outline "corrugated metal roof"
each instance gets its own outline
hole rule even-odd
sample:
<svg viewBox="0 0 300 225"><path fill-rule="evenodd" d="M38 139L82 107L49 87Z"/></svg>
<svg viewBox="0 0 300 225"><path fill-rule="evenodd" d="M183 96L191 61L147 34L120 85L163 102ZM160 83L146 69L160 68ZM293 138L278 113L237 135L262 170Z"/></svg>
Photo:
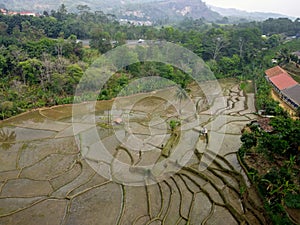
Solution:
<svg viewBox="0 0 300 225"><path fill-rule="evenodd" d="M275 67L269 69L265 71L265 73L269 78L282 74L286 74L288 73L279 66L275 66Z"/></svg>
<svg viewBox="0 0 300 225"><path fill-rule="evenodd" d="M300 105L300 85L298 84L296 85L295 85L282 91L282 93L283 93L296 103L299 105Z"/></svg>
<svg viewBox="0 0 300 225"><path fill-rule="evenodd" d="M292 87L293 86L297 84L298 84L292 77L285 73L281 74L276 76L270 77L270 81L280 90L281 90Z"/></svg>

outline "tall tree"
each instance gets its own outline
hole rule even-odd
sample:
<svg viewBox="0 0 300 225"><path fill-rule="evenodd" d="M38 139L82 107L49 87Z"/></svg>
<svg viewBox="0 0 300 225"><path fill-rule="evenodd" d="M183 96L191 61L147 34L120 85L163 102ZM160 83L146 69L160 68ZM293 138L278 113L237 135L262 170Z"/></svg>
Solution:
<svg viewBox="0 0 300 225"><path fill-rule="evenodd" d="M100 27L96 27L98 28L94 28L91 34L92 40L91 38L90 44L92 48L94 48L98 49L100 53L104 53L111 49L112 48L111 41L111 37L109 33L105 31Z"/></svg>
<svg viewBox="0 0 300 225"><path fill-rule="evenodd" d="M179 112L180 116L182 112L182 101L187 99L188 97L187 93L186 92L183 88L179 87L181 88L177 88L176 93L176 97L179 101L180 107Z"/></svg>

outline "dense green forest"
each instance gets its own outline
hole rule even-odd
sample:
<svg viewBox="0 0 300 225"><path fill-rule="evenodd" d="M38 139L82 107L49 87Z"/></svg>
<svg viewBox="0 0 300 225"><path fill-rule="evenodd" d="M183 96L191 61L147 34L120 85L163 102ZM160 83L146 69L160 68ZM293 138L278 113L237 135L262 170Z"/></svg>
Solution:
<svg viewBox="0 0 300 225"><path fill-rule="evenodd" d="M270 125L273 127L273 131L270 133L261 129L255 124L249 125L249 128L241 137L243 144L239 152L240 155L244 164L248 165L250 161L251 166L247 168L249 176L258 189L262 197L265 201L265 207L274 224L293 224L286 210L293 215L298 214L300 206L300 181L299 177L300 173L299 163L300 157L299 151L300 141L300 120L295 120L285 116L278 116L271 119Z"/></svg>
<svg viewBox="0 0 300 225"><path fill-rule="evenodd" d="M204 59L218 78L225 77L239 77L243 79L251 77L256 69L271 66L269 58L280 52L281 47L290 52L293 48L298 49L298 42L286 48L282 45L285 35L296 35L300 25L299 20L292 21L288 19L272 19L262 22L255 22L226 26L215 24L208 24L203 20L194 20L187 18L175 27L158 27L136 26L130 24L120 25L113 15L106 15L102 12L91 12L84 6L78 6L79 14L69 13L64 5L61 5L57 11L44 12L44 16L38 17L16 15L12 16L0 15L0 41L1 51L0 60L1 82L1 119L6 118L31 108L67 103L71 103L74 89L86 69L98 56L116 46L124 44L128 40L146 39L155 40L164 40L178 44L189 49ZM149 74L149 64L142 64L125 68L122 76L116 77L102 93L99 99L106 99L114 97L120 85L125 85L128 79L132 79L139 74ZM164 71L165 75L160 75L171 78L176 76L177 82L186 85L186 77L178 70L170 70L167 65L151 65L154 71ZM90 39L90 48L84 48L81 42L77 42L77 39ZM267 38L261 35L268 34ZM276 48L276 53L271 51Z"/></svg>
<svg viewBox="0 0 300 225"><path fill-rule="evenodd" d="M243 145L239 153L242 158L250 154L259 154L265 156L266 160L275 163L278 158L285 163L274 166L267 174L260 174L254 170L250 170L253 182L257 185L272 219L277 224L290 224L285 211L285 207L299 208L299 163L300 127L299 120L292 120L289 116L270 95L270 87L263 75L265 69L274 66L271 59L277 59L279 66L291 62L300 63L298 58L294 57L291 53L300 49L299 33L300 29L300 19L293 21L287 18L271 19L261 22L254 22L229 25L209 23L201 19L195 20L187 18L175 26L156 27L140 26L129 24L121 25L113 15L106 15L101 11L91 12L84 6L78 7L79 14L69 13L63 4L57 11L45 12L43 16L37 17L16 15L12 16L0 15L0 118L4 119L25 111L29 109L60 104L72 103L75 88L87 68L102 54L117 46L125 44L127 40L147 39L152 40L163 40L177 44L187 48L203 59L218 78L234 77L241 80L253 80L256 85L256 101L257 109L264 109L267 114L275 116L271 123L275 130L271 135L253 126L242 137ZM125 67L109 80L98 96L99 100L110 99L116 96L129 81L138 77L156 75L170 79L185 88L190 81L187 75L180 70L169 65L147 62L149 63L138 63ZM84 46L78 39L84 39L89 40L89 47ZM286 39L290 36L294 36L291 40Z"/></svg>

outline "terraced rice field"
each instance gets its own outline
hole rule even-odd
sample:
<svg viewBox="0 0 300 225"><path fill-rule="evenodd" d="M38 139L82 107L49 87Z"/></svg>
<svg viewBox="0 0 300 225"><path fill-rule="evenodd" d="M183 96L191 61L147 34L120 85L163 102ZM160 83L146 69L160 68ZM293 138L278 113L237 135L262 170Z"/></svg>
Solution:
<svg viewBox="0 0 300 225"><path fill-rule="evenodd" d="M115 101L97 102L95 114L90 104L81 104L72 119L72 106L61 106L48 109L42 109L12 118L2 123L0 135L0 225L16 224L85 225L146 224L150 225L221 224L267 224L261 212L262 204L248 182L244 172L239 163L236 153L240 145L241 128L254 117L254 95L245 95L234 80L221 81L222 91L209 103L191 86L190 99L179 101L175 98L175 90L171 89L121 98ZM171 132L169 125L170 120L180 121L180 126ZM208 130L208 140L198 133L204 125ZM117 117L123 121L119 125L113 122ZM226 103L224 108L222 101Z"/></svg>

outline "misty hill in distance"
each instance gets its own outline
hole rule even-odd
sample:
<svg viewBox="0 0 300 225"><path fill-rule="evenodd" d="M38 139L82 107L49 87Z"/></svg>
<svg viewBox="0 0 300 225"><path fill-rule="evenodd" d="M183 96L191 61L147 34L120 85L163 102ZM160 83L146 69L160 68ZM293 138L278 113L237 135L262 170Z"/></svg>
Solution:
<svg viewBox="0 0 300 225"><path fill-rule="evenodd" d="M200 0L163 0L159 1L137 4L129 4L122 8L117 14L118 17L125 17L129 19L144 19L152 21L176 21L181 20L185 17L190 17L194 19L204 18L209 21L214 21L222 18L222 16L208 8L207 5Z"/></svg>
<svg viewBox="0 0 300 225"><path fill-rule="evenodd" d="M111 5L117 4L121 4L121 1L119 0L101 1L103 0L54 0L50 1L46 0L0 0L0 5L4 5L7 9L12 10L22 10L26 11L33 10L37 12L41 12L45 10L52 10L52 9L56 10L61 4L65 4L70 12L75 10L77 5L87 5L95 10L104 9L111 7Z"/></svg>
<svg viewBox="0 0 300 225"><path fill-rule="evenodd" d="M251 20L264 20L271 17L274 18L287 17L283 15L271 13L261 13L259 12L251 13L244 11L233 9L225 9L212 6L208 6L200 0L108 0L51 0L53 1L45 0L0 0L0 6L4 7L10 10L43 12L44 11L51 11L52 9L56 10L61 4L65 4L69 12L77 12L76 6L81 5L87 5L93 11L102 11L105 13L110 13L116 15L118 19L124 19L130 21L148 21L155 22L160 21L164 23L172 22L181 20L185 17L190 17L194 19L203 18L208 21L220 21L224 16L229 18L231 22L240 18Z"/></svg>
<svg viewBox="0 0 300 225"><path fill-rule="evenodd" d="M45 10L49 11L52 9L56 9L63 3L67 8L69 12L76 12L76 7L79 5L86 5L90 7L92 11L98 11L100 10L106 13L110 13L115 15L120 19L147 21L177 21L186 17L191 17L195 19L203 18L209 21L214 21L223 17L217 13L211 10L200 0L112 0L108 1L94 0L54 0L50 1L46 0L0 0L0 4L4 5L7 9L18 10L26 10L33 11L31 10L42 12Z"/></svg>
<svg viewBox="0 0 300 225"><path fill-rule="evenodd" d="M214 11L217 12L221 15L232 19L237 18L235 19L242 18L249 20L256 20L260 21L261 20L265 20L269 18L277 18L288 17L288 16L281 14L269 12L249 12L244 10L240 10L233 8L225 8L208 5L209 8ZM294 18L289 17L289 18L294 19Z"/></svg>

